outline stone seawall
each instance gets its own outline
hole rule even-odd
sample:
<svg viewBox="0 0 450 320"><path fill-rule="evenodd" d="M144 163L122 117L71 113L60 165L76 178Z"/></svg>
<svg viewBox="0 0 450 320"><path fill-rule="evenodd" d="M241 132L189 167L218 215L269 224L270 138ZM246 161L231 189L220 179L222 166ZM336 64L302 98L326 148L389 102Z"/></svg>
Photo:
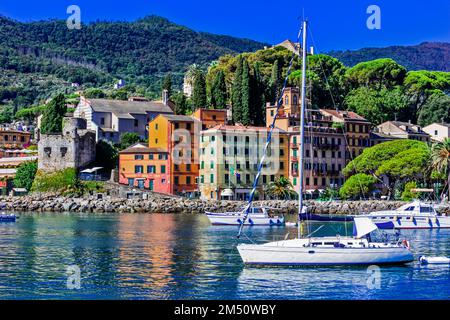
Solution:
<svg viewBox="0 0 450 320"><path fill-rule="evenodd" d="M22 197L0 197L0 204L3 211L9 212L13 211L20 212L68 212L91 213L182 213L195 214L207 211L221 212L238 210L244 206L246 202L224 201L212 201L192 200L172 197L150 196L148 200L138 199L125 199L109 197L98 199L94 196L77 198L54 195L29 195ZM321 214L355 214L381 210L395 209L404 204L404 202L396 201L371 201L335 201L331 202L305 201L310 212ZM267 206L273 208L275 212L296 214L298 206L297 201L281 201L270 200L266 201L255 201L255 204ZM446 213L450 213L450 204L439 209Z"/></svg>

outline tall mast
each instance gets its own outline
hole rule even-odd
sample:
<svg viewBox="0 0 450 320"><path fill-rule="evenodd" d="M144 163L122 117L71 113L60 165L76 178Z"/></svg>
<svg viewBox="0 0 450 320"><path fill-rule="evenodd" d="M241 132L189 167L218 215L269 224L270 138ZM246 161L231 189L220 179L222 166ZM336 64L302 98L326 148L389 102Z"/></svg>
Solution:
<svg viewBox="0 0 450 320"><path fill-rule="evenodd" d="M303 205L303 188L304 166L304 143L305 109L306 81L306 54L307 26L307 22L306 19L303 23L303 32L302 55L302 72L301 95L301 103L300 126L300 132L299 169L299 205L298 212L299 216L298 223L298 238L302 237L301 236L301 216Z"/></svg>

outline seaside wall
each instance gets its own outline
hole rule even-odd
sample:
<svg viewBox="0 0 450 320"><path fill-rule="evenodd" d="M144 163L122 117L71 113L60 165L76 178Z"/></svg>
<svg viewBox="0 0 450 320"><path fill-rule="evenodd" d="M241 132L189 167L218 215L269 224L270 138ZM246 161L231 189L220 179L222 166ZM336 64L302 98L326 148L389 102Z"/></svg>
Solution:
<svg viewBox="0 0 450 320"><path fill-rule="evenodd" d="M221 212L238 210L244 206L246 202L224 201L212 201L192 200L175 197L166 197L159 195L151 195L146 199L126 199L114 197L106 197L99 199L95 196L77 198L46 194L19 197L0 197L0 204L4 212L68 212L91 213L181 213L196 214L208 211ZM329 202L305 201L311 213L326 214L355 214L381 210L395 209L404 204L404 202L398 201L339 201ZM270 200L268 201L256 201L255 205L264 205L273 208L273 213L296 214L298 203L294 201L280 201ZM444 206L439 210L445 213L450 214L450 205Z"/></svg>

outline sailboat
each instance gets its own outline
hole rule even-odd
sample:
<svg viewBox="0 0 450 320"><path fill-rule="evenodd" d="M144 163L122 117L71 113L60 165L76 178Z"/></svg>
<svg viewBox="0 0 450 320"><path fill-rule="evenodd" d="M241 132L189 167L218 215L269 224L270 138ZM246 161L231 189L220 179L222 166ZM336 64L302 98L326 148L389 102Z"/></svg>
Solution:
<svg viewBox="0 0 450 320"><path fill-rule="evenodd" d="M398 238L392 241L372 242L370 233L377 230L377 226L368 217L354 217L354 232L352 237L342 237L338 235L333 237L302 237L301 226L301 220L298 224L298 237L294 239L257 244L239 244L237 248L243 261L247 265L278 265L297 266L320 265L341 265L404 264L414 260L407 240L402 241ZM301 111L300 142L299 182L299 221L304 210L303 201L304 153L305 113L306 71L306 49L307 21L304 21L301 31L303 36L302 64ZM248 208L251 208L252 194L251 193ZM242 224L239 231L238 238L244 225ZM270 128L274 128L276 117ZM270 136L266 145L270 143ZM256 177L256 185L259 173Z"/></svg>

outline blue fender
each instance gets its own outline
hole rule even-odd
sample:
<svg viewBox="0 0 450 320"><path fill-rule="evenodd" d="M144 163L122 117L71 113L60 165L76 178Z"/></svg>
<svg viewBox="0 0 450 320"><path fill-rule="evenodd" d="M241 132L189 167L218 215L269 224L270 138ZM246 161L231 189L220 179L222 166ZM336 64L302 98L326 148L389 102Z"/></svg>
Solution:
<svg viewBox="0 0 450 320"><path fill-rule="evenodd" d="M250 225L254 225L254 221L253 223L252 219L248 218L250 219L248 220L250 224Z"/></svg>

